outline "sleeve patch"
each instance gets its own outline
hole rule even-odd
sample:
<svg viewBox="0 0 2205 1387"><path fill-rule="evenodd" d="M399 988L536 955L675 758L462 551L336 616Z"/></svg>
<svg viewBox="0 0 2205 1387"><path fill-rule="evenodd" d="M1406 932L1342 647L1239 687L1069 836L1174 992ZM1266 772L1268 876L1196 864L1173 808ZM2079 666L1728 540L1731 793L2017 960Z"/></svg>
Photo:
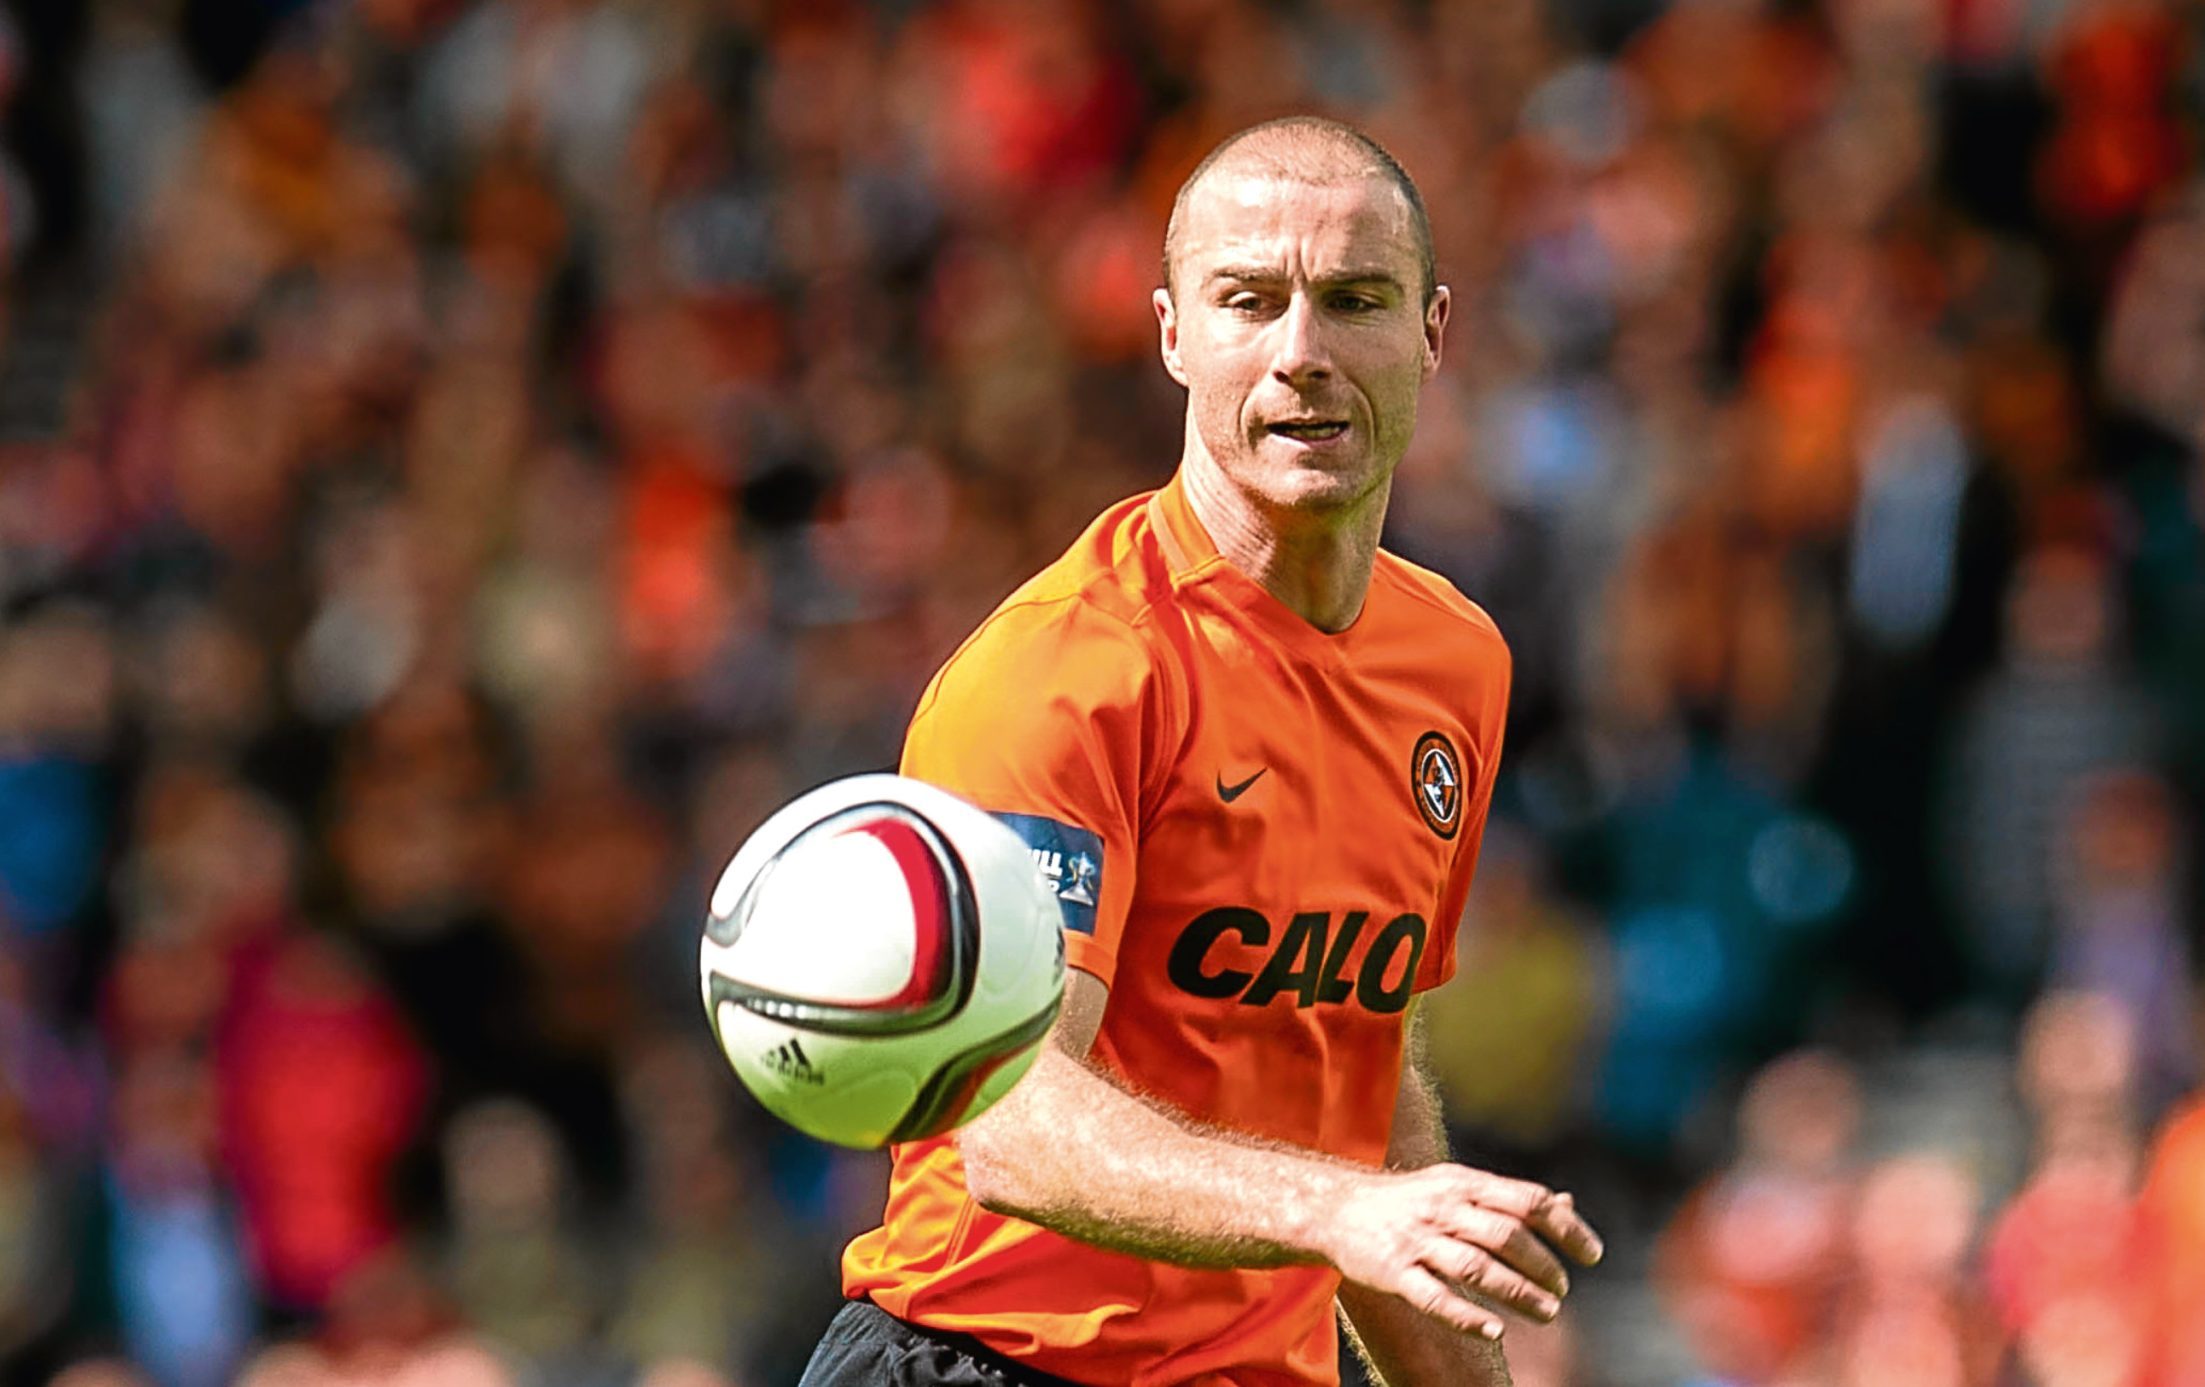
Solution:
<svg viewBox="0 0 2205 1387"><path fill-rule="evenodd" d="M1103 841L1093 832L1041 816L997 812L994 816L1009 826L1026 845L1042 875L1057 896L1067 929L1090 936L1095 933L1097 905L1100 897L1104 855Z"/></svg>

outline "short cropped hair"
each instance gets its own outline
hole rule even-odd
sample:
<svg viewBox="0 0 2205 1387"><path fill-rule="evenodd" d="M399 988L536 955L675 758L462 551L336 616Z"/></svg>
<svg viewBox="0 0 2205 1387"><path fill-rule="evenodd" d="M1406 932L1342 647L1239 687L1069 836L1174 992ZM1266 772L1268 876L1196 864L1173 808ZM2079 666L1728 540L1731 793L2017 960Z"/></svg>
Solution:
<svg viewBox="0 0 2205 1387"><path fill-rule="evenodd" d="M1428 212L1417 186L1399 162L1374 138L1344 122L1318 116L1297 115L1265 121L1228 136L1203 158L1177 190L1164 241L1162 267L1166 292L1174 292L1173 274L1186 206L1192 192L1212 169L1254 141L1261 152L1238 152L1237 157L1276 177L1324 185L1350 177L1379 177L1394 186L1410 209L1422 277L1422 301L1429 305L1437 286L1436 261ZM1344 152L1350 156L1350 165L1342 166L1334 156Z"/></svg>

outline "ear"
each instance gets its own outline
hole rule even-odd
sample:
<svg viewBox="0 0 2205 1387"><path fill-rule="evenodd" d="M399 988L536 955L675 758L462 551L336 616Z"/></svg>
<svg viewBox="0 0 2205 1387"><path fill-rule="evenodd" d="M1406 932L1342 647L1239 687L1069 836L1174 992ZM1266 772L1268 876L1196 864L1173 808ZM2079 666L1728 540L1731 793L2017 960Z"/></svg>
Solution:
<svg viewBox="0 0 2205 1387"><path fill-rule="evenodd" d="M1446 285L1436 286L1431 303L1426 307L1423 324L1425 344L1423 378L1427 382L1435 376L1441 362L1444 333L1451 311L1451 293Z"/></svg>
<svg viewBox="0 0 2205 1387"><path fill-rule="evenodd" d="M1160 355L1168 374L1180 385L1186 386L1188 382L1180 350L1176 307L1168 287L1159 287L1153 293L1152 302L1159 321L1160 337Z"/></svg>

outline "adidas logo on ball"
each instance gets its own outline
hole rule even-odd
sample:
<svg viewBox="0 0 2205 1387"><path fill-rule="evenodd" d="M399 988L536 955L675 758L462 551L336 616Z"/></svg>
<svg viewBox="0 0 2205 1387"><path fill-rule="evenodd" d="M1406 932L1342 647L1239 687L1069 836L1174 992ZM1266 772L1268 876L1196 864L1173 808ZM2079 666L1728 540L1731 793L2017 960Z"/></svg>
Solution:
<svg viewBox="0 0 2205 1387"><path fill-rule="evenodd" d="M812 1066L799 1041L792 1039L770 1051L760 1059L762 1063L784 1077L815 1084L824 1083L824 1076Z"/></svg>

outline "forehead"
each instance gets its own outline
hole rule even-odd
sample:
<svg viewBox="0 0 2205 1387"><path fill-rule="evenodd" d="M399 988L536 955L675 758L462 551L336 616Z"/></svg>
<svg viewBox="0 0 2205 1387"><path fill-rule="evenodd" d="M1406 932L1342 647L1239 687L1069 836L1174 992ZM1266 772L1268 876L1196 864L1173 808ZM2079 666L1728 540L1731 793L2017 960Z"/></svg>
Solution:
<svg viewBox="0 0 2205 1387"><path fill-rule="evenodd" d="M1405 198L1390 181L1377 174L1314 182L1260 172L1214 171L1189 192L1181 223L1178 256L1180 270L1202 276L1218 265L1264 265L1319 275L1342 268L1388 268L1409 285L1420 279L1420 259L1412 214Z"/></svg>

